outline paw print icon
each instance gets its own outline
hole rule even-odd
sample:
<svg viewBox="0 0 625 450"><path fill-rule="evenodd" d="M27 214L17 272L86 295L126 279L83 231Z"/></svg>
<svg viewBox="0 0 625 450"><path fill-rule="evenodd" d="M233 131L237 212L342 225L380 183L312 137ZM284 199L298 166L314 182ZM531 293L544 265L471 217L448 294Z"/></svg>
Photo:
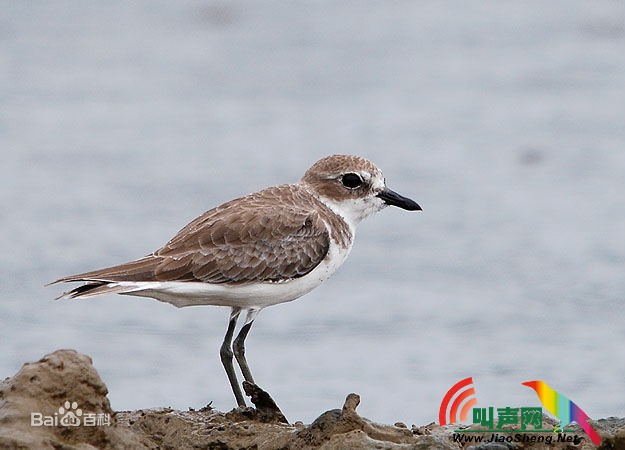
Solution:
<svg viewBox="0 0 625 450"><path fill-rule="evenodd" d="M59 407L58 413L60 417L60 421L59 422L61 426L81 426L81 420L80 418L83 414L82 410L78 408L77 402L72 402L66 401L63 406Z"/></svg>

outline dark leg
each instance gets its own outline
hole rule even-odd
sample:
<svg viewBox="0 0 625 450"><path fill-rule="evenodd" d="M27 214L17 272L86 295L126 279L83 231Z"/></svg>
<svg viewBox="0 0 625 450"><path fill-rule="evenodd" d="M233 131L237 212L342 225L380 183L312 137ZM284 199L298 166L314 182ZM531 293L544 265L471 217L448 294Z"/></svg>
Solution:
<svg viewBox="0 0 625 450"><path fill-rule="evenodd" d="M234 342L233 348L235 356L245 380L250 383L255 384L245 357L245 352L244 343L254 320L259 311L258 309L248 309L244 325L241 329Z"/></svg>
<svg viewBox="0 0 625 450"><path fill-rule="evenodd" d="M252 375L245 357L245 353L244 342L251 327L253 321L245 324L241 329L238 335L234 341L233 346L234 355L238 363L242 373L245 380L250 383L255 384Z"/></svg>
<svg viewBox="0 0 625 450"><path fill-rule="evenodd" d="M257 386L254 381L252 375L245 357L245 340L251 328L253 322L259 311L258 309L249 309L246 318L245 323L234 341L233 346L234 356L235 356L245 380L242 384L246 395L249 396L256 409L256 419L265 422L270 422L289 423L269 394Z"/></svg>
<svg viewBox="0 0 625 450"><path fill-rule="evenodd" d="M220 354L221 360L227 375L237 402L238 406L242 407L246 406L243 395L238 383L233 363L233 353L231 347L232 340L237 320L239 316L241 309L237 307L233 307L231 311L229 325L220 350Z"/></svg>

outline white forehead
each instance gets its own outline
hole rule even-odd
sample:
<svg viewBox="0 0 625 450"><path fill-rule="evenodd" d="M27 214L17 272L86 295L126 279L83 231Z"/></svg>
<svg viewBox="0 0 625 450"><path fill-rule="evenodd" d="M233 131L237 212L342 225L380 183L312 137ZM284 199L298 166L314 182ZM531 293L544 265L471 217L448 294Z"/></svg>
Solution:
<svg viewBox="0 0 625 450"><path fill-rule="evenodd" d="M385 179L383 175L379 169L374 173L372 173L366 170L352 172L358 174L366 182L370 184L373 190L377 190L381 189L385 187Z"/></svg>

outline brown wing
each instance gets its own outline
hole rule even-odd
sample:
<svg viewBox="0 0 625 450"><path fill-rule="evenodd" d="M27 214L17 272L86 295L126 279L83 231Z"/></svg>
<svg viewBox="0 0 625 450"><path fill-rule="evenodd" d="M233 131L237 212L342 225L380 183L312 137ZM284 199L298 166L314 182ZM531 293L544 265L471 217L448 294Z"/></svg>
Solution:
<svg viewBox="0 0 625 450"><path fill-rule="evenodd" d="M302 194L292 184L271 188L227 203L205 213L186 226L162 248L150 256L125 264L63 278L57 281L200 281L212 283L244 283L262 281L277 281L301 277L311 271L323 260L329 249L330 237L325 224L314 208L298 206L315 200L311 198L301 198Z"/></svg>

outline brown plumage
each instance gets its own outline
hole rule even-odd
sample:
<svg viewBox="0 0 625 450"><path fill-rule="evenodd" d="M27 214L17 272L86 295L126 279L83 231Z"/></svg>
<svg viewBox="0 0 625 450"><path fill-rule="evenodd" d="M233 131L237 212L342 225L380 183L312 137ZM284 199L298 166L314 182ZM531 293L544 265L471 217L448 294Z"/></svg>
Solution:
<svg viewBox="0 0 625 450"><path fill-rule="evenodd" d="M352 237L347 224L299 184L276 186L233 200L206 212L187 225L159 250L141 259L120 265L64 277L54 282L86 281L91 284L79 287L65 294L68 298L86 294L95 295L94 290L107 282L130 281L198 281L212 283L240 284L258 282L278 282L300 277L308 273L321 262L328 252L330 241L330 234L324 222L332 222L336 240L344 245Z"/></svg>
<svg viewBox="0 0 625 450"><path fill-rule="evenodd" d="M317 161L298 183L271 187L231 201L208 211L187 225L159 250L143 258L124 264L65 277L54 282L80 282L84 284L64 294L64 298L88 297L113 293L149 297L180 307L203 305L227 306L231 308L229 324L219 353L238 405L246 405L232 361L235 357L248 386L254 383L245 355L244 342L257 313L265 307L294 300L311 291L334 273L346 259L351 249L356 225L365 218L391 204L409 211L421 210L417 203L387 188L381 171L371 162L358 156L333 155ZM244 324L233 342L234 333L239 315L244 309L247 313Z"/></svg>

